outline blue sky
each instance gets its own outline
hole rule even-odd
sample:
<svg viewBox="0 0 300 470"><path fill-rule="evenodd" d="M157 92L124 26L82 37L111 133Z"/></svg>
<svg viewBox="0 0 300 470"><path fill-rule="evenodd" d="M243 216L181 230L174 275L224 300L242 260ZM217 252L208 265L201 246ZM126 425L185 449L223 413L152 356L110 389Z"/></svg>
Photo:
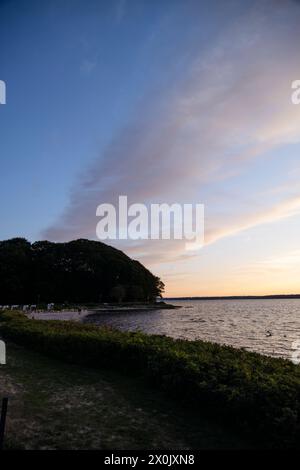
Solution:
<svg viewBox="0 0 300 470"><path fill-rule="evenodd" d="M1 176L0 195L1 239L22 235L31 240L46 238L59 241L82 237L95 238L97 204L104 202L114 202L119 194L127 194L131 202L200 202L206 205L206 246L196 256L185 255L181 243L148 241L138 246L115 244L143 262L165 280L168 295L244 294L300 291L295 280L300 276L300 256L298 246L300 227L299 161L300 137L300 107L291 103L291 82L300 78L299 42L300 6L297 1L235 1L166 0L162 1L120 0L113 1L73 0L24 1L0 0L0 78L7 84L7 104L0 107L0 142Z"/></svg>

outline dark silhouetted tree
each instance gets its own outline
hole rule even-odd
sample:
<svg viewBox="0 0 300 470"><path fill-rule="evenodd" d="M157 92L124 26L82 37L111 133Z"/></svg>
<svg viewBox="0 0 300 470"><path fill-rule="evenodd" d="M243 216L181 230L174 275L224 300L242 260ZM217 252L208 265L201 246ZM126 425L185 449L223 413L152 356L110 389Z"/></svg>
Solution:
<svg viewBox="0 0 300 470"><path fill-rule="evenodd" d="M91 302L110 301L112 289L118 287L117 301L152 301L163 292L164 284L140 263L131 259L121 251L100 242L81 239L65 243L54 243L46 241L40 241L32 244L21 237L0 242L0 304L12 304L54 302L86 303ZM122 286L122 296L119 287Z"/></svg>

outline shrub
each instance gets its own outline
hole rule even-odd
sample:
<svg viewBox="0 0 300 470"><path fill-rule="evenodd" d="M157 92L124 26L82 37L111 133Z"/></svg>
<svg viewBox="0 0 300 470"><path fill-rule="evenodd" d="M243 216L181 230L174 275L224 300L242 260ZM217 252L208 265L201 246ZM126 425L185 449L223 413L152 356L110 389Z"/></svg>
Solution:
<svg viewBox="0 0 300 470"><path fill-rule="evenodd" d="M30 320L22 314L15 312L5 312L0 315L0 331L3 336L33 349L66 361L99 367L112 368L127 373L142 375L172 394L194 404L195 410L208 408L212 412L225 418L264 440L264 445L285 447L298 445L299 437L300 367L286 360L267 357L262 355L202 341L194 341L176 340L165 336L147 335L140 332L123 332L109 328L71 322Z"/></svg>

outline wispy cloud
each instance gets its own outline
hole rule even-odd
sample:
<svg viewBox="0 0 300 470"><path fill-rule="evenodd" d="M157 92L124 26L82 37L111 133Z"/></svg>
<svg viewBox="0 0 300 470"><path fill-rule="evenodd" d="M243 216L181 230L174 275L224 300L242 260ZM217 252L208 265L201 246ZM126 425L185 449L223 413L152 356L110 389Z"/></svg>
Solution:
<svg viewBox="0 0 300 470"><path fill-rule="evenodd" d="M117 24L120 24L124 18L126 13L127 0L119 0L116 2L115 11L115 19Z"/></svg>
<svg viewBox="0 0 300 470"><path fill-rule="evenodd" d="M300 214L300 195L299 197L288 199L268 209L259 210L255 209L249 216L249 214L243 217L240 216L238 221L234 224L232 222L219 228L216 227L207 233L206 242L208 244L212 243L222 238L234 235L241 232L259 225L275 222L279 220Z"/></svg>
<svg viewBox="0 0 300 470"><path fill-rule="evenodd" d="M97 59L92 59L88 58L90 59L85 59L81 62L80 67L80 72L84 75L88 76L91 75L91 74L97 65Z"/></svg>
<svg viewBox="0 0 300 470"><path fill-rule="evenodd" d="M219 37L204 48L200 32L188 37L184 46L189 52L189 60L184 72L172 79L158 90L147 92L136 111L134 118L124 126L123 130L115 135L107 148L76 183L70 197L70 201L60 219L43 233L46 238L62 240L84 237L95 238L96 208L102 202L116 202L120 194L127 194L130 202L204 202L210 213L206 221L206 241L211 243L259 224L270 222L299 212L300 200L282 191L279 200L275 204L265 203L261 198L258 208L253 206L251 197L246 211L242 210L235 196L230 197L224 212L224 201L209 187L217 184L221 194L223 183L229 179L245 173L252 162L280 147L287 144L300 142L300 107L291 105L290 94L290 84L299 72L298 47L300 16L300 10L295 2L257 2L243 17L233 19ZM135 256L164 261L174 256L181 257L183 244L176 242L151 243L146 242L127 246L127 251ZM174 55L173 63L180 63L180 57ZM86 69L91 71L94 65L87 65ZM266 180L266 189L270 189Z"/></svg>

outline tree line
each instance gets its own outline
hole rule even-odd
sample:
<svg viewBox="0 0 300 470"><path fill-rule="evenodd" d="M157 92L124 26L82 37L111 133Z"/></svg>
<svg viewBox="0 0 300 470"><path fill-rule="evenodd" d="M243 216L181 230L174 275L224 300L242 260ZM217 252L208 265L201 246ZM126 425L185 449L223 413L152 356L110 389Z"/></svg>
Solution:
<svg viewBox="0 0 300 470"><path fill-rule="evenodd" d="M68 303L128 302L137 301L151 302L163 292L164 286L163 282L137 261L131 259L121 251L100 242L81 239L64 243L55 243L47 241L39 241L32 243L23 238L14 238L9 240L0 241L0 304L21 304L34 303L39 304L45 302Z"/></svg>

